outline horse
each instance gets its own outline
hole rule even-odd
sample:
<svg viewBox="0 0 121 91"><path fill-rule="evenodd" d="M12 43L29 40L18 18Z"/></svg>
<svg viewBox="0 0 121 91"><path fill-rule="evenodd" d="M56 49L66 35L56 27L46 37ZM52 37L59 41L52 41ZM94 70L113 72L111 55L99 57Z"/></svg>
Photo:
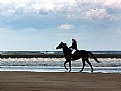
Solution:
<svg viewBox="0 0 121 91"><path fill-rule="evenodd" d="M91 72L93 73L93 68L90 62L89 63L89 58L90 54L91 56L95 61L99 63L99 62L92 52L84 50L76 50L72 55L72 50L71 49L67 47L66 43L61 42L56 48L57 49L62 49L64 54L64 56L66 60L64 63L64 66L67 71L69 69L66 67L66 63L70 62L69 63L70 70L68 71L71 72L71 61L74 61L79 59L82 58L82 61L83 65L81 70L79 71L82 72L85 66L85 61L88 63L91 68Z"/></svg>

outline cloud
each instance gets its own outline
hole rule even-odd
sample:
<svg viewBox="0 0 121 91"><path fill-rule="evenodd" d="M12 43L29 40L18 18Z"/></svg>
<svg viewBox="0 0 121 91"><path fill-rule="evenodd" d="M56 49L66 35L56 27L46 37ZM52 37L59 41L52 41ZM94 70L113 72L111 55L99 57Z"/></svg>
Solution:
<svg viewBox="0 0 121 91"><path fill-rule="evenodd" d="M82 14L84 18L96 20L107 19L108 19L112 16L108 15L108 14L105 9L91 9L91 10L83 12Z"/></svg>
<svg viewBox="0 0 121 91"><path fill-rule="evenodd" d="M70 24L63 24L59 26L58 25L58 29L65 30L70 30L74 28L74 25Z"/></svg>
<svg viewBox="0 0 121 91"><path fill-rule="evenodd" d="M12 31L8 28L0 27L0 34L3 35L1 34L6 34L13 33L13 31Z"/></svg>
<svg viewBox="0 0 121 91"><path fill-rule="evenodd" d="M121 19L121 1L119 0L97 0L99 1L95 0L77 0L76 4L74 5L77 6L72 9L74 10L70 12L72 13L68 13L67 15L69 18L80 19L86 19L99 20L103 20L107 19L107 21L110 20L108 21L112 20L113 21Z"/></svg>
<svg viewBox="0 0 121 91"><path fill-rule="evenodd" d="M61 14L67 16L67 18L82 19L85 13L87 15L83 18L89 19L88 18L92 17L96 19L102 19L108 16L109 17L110 15L110 19L112 17L120 17L116 15L112 13L114 12L109 12L109 10L112 11L117 11L121 16L121 1L119 0L87 0L40 0L42 1L38 0L20 0L1 0L0 3L0 15L5 16L19 15L20 16L24 14L24 15L35 14L41 15L54 14ZM98 9L94 11L90 11L94 9ZM101 17L100 14L103 14Z"/></svg>
<svg viewBox="0 0 121 91"><path fill-rule="evenodd" d="M121 0L106 0L106 2L104 1L102 1L105 7L111 8L120 9L121 7Z"/></svg>

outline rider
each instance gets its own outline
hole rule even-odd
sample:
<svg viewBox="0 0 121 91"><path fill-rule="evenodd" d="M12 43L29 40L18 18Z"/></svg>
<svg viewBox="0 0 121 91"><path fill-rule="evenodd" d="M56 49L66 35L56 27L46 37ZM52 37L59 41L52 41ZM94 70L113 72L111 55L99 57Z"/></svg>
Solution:
<svg viewBox="0 0 121 91"><path fill-rule="evenodd" d="M75 38L72 38L72 46L68 48L70 48L77 51L77 43Z"/></svg>

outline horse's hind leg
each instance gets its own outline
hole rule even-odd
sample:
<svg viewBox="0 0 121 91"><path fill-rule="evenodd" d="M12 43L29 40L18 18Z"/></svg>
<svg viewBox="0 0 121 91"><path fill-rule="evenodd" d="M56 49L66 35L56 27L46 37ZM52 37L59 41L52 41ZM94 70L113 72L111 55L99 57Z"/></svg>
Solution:
<svg viewBox="0 0 121 91"><path fill-rule="evenodd" d="M91 64L87 58L86 62L90 65L91 69L92 74L93 72L93 68Z"/></svg>
<svg viewBox="0 0 121 91"><path fill-rule="evenodd" d="M68 62L67 59L64 63L64 66L67 71L68 69L66 66L67 61Z"/></svg>
<svg viewBox="0 0 121 91"><path fill-rule="evenodd" d="M85 66L85 61L86 60L82 59L83 65L82 69L79 71L82 72Z"/></svg>

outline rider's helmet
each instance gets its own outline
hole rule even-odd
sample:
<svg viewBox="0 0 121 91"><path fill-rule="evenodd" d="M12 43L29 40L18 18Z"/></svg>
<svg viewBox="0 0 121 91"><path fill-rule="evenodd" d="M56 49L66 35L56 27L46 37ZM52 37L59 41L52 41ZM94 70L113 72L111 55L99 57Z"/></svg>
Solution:
<svg viewBox="0 0 121 91"><path fill-rule="evenodd" d="M72 41L76 41L76 39L74 38L72 38Z"/></svg>

